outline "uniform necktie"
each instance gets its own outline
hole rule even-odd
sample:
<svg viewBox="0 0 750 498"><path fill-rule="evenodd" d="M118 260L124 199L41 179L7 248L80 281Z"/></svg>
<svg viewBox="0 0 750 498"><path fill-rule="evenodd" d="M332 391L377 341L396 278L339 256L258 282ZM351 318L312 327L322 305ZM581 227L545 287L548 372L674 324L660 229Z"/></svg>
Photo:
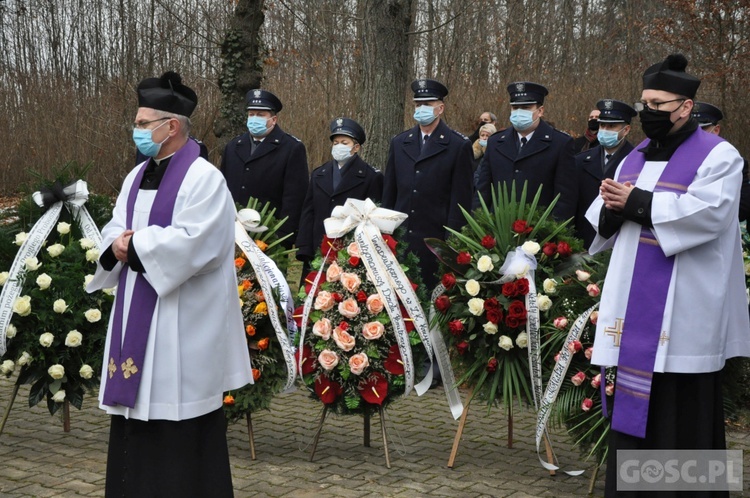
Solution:
<svg viewBox="0 0 750 498"><path fill-rule="evenodd" d="M333 166L332 179L333 177L333 187L334 191L335 191L341 180L342 176L341 167L337 164L339 163L334 163Z"/></svg>
<svg viewBox="0 0 750 498"><path fill-rule="evenodd" d="M255 153L260 145L261 143L261 141L259 140L253 140L253 149L252 153Z"/></svg>
<svg viewBox="0 0 750 498"><path fill-rule="evenodd" d="M521 137L520 142L520 148L523 148L524 144L525 146L527 142L528 141L526 137Z"/></svg>
<svg viewBox="0 0 750 498"><path fill-rule="evenodd" d="M605 157L605 164L611 159L612 155L613 154L606 154Z"/></svg>

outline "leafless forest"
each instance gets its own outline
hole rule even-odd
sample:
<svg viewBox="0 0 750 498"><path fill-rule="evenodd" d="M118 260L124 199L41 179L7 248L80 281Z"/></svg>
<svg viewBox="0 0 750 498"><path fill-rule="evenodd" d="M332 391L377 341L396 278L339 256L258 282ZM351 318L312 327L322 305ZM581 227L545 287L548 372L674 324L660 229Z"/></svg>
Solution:
<svg viewBox="0 0 750 498"><path fill-rule="evenodd" d="M519 79L538 81L551 89L545 105L548 121L575 136L583 132L588 112L598 99L608 97L632 102L638 99L641 74L646 67L676 50L685 53L690 61L689 71L704 78L698 97L724 109L723 135L745 154L750 153L748 83L750 68L750 0L254 0L0 0L0 136L0 193L11 194L30 179L28 171L48 172L65 161L94 162L89 180L98 192L114 192L133 163L135 151L129 129L136 109L135 86L143 77L159 75L167 69L177 70L200 96L192 133L208 144L213 162L219 162L224 142L243 129L239 127L214 136L221 106L222 46L239 5L263 10L260 54L252 64L263 76L263 86L277 94L284 103L279 125L306 143L311 169L329 158L328 122L342 114L372 125L386 118L403 127L412 125L407 84L414 77L440 78L448 87L446 119L452 127L467 134L474 130L476 117L485 109L496 113L504 124L508 116L506 84ZM387 74L389 64L397 64L388 48L406 53L404 90L381 95L377 81L362 86L363 75L376 64ZM384 25L380 16L398 9L407 13L405 27L391 26L400 36L372 28ZM383 167L387 139L365 144L364 155L377 167ZM642 137L636 121L634 138ZM390 108L376 102L391 102Z"/></svg>

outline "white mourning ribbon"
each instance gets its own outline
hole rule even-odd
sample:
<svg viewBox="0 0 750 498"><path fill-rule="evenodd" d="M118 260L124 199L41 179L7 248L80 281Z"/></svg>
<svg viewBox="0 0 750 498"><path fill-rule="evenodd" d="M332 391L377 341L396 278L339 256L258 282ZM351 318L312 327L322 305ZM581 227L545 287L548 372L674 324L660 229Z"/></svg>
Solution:
<svg viewBox="0 0 750 498"><path fill-rule="evenodd" d="M64 205L70 211L74 219L80 227L85 238L92 240L98 250L101 245L101 235L96 225L84 205L89 195L86 182L81 179L61 189L66 197L65 201L58 201L51 205L48 209L33 226L17 253L9 272L9 276L0 294L0 357L6 352L6 330L12 319L13 305L22 290L25 272L25 259L36 257L52 230L56 226ZM44 207L43 192L38 191L31 195L33 199L40 207Z"/></svg>
<svg viewBox="0 0 750 498"><path fill-rule="evenodd" d="M567 372L573 355L568 348L570 344L579 339L584 327L592 312L598 307L599 303L596 303L576 319L570 330L549 380L545 393L537 412L536 435L536 448L538 457L541 464L545 469L556 471L559 467L543 460L540 454L540 447L542 439L547 429L547 424L551 413L551 409L556 400L562 385L566 378ZM576 476L583 474L584 470L564 471L567 475ZM558 461L553 453L553 460Z"/></svg>
<svg viewBox="0 0 750 498"><path fill-rule="evenodd" d="M293 316L294 308L292 296L286 279L273 260L262 251L247 232L257 233L265 231L268 227L260 226L260 215L255 210L244 209L237 212L235 226L235 241L247 258L252 267L262 291L267 305L267 311L284 356L287 372L287 378L283 391L293 390L296 375L294 350L289 340L289 334L294 335L297 329ZM278 318L278 308L274 298L273 289L278 292L280 302L285 316L287 333Z"/></svg>
<svg viewBox="0 0 750 498"><path fill-rule="evenodd" d="M443 284L438 284L432 294L429 315L430 323L434 324L430 331L431 338L433 342L433 346L441 373L445 393L454 420L460 418L464 409L457 386L448 350L446 346L435 317L436 313L434 303L438 296L444 293L446 289Z"/></svg>

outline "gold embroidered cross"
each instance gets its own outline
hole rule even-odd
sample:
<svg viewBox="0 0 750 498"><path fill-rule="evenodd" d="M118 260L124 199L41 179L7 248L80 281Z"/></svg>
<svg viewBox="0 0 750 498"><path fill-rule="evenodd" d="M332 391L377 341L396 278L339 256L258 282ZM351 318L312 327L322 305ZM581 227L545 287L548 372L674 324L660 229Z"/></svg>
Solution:
<svg viewBox="0 0 750 498"><path fill-rule="evenodd" d="M134 363L132 358L128 358L125 363L124 361L121 366L123 371L123 375L126 380L132 375L138 372L138 369Z"/></svg>
<svg viewBox="0 0 750 498"><path fill-rule="evenodd" d="M111 357L108 365L109 377L111 379L116 371L117 370L113 357L112 359Z"/></svg>
<svg viewBox="0 0 750 498"><path fill-rule="evenodd" d="M615 322L615 327L606 327L603 334L610 335L613 337L615 347L620 347L620 342L623 329L624 320L621 318L617 318Z"/></svg>
<svg viewBox="0 0 750 498"><path fill-rule="evenodd" d="M669 335L667 335L666 331L662 331L662 332L659 339L660 339L659 342L660 345L664 345L669 339Z"/></svg>

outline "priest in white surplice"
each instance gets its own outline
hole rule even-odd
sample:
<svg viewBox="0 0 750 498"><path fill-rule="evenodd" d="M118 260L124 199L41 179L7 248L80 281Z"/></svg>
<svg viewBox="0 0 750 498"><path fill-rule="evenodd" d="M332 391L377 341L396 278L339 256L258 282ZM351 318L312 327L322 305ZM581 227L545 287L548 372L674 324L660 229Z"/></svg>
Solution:
<svg viewBox="0 0 750 498"><path fill-rule="evenodd" d="M103 230L102 254L88 291L118 286L108 332L99 400L102 408L112 415L107 472L106 495L131 496L233 496L221 393L247 385L253 379L245 342L234 267L234 204L220 171L199 156L198 146L188 138L191 114L197 105L197 95L170 71L161 77L143 80L137 88L139 106L132 135L138 149L150 159L136 167L125 179L111 219Z"/></svg>
<svg viewBox="0 0 750 498"><path fill-rule="evenodd" d="M724 449L725 437L720 372L727 358L750 355L750 327L746 297L740 234L737 216L743 162L733 145L700 130L691 112L700 80L685 72L688 60L676 53L645 71L641 101L636 105L647 140L635 148L619 166L614 179L602 181L601 196L593 202L586 216L598 233L589 249L592 253L614 248L603 289L592 362L604 366L617 366L605 496L629 496L617 490L617 449Z"/></svg>

